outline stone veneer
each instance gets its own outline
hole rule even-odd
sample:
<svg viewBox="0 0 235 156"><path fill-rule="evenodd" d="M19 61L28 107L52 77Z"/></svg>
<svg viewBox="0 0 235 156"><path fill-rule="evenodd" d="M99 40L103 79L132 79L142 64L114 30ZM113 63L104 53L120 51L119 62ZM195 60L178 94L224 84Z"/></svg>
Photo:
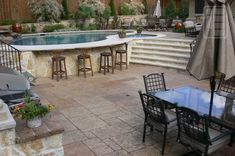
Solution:
<svg viewBox="0 0 235 156"><path fill-rule="evenodd" d="M63 129L58 122L52 121L48 118L44 121L42 126L38 128L33 129L27 128L25 122L19 121L16 122L13 118L9 110L7 105L0 99L0 156L27 156L31 155L38 156L46 155L55 156L63 156L64 152L62 144L62 135Z"/></svg>
<svg viewBox="0 0 235 156"><path fill-rule="evenodd" d="M54 51L36 51L30 52L32 51L27 52L23 52L21 56L22 66L23 70L26 70L36 77L51 77L52 56L60 54L66 57L66 63L67 71L68 75L77 75L78 68L77 63L77 56L83 51L78 49L76 50L68 50L60 51L62 50ZM109 47L101 47L103 48L98 48L86 49L86 53L91 55L91 58L93 70L95 72L99 70L100 53L106 51L106 52L110 52L110 51ZM124 48L124 46L120 45L118 46L114 46L113 48L114 54L116 49ZM89 65L88 61L86 65ZM129 50L129 45L128 48Z"/></svg>

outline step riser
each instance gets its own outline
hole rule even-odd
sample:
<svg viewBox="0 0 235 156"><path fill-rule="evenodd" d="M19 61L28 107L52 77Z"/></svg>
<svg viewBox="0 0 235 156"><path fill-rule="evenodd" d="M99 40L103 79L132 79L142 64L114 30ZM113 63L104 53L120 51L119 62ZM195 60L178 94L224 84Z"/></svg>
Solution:
<svg viewBox="0 0 235 156"><path fill-rule="evenodd" d="M130 58L130 63L144 64L151 65L166 67L184 70L186 70L186 68L188 61L190 57L190 47L189 45L190 41L185 41L162 39L145 39L143 40L138 40L132 44L132 52Z"/></svg>
<svg viewBox="0 0 235 156"><path fill-rule="evenodd" d="M163 57L166 58L164 57L172 59L183 60L188 61L189 57L190 56L178 56L174 55L172 56L173 55L161 54L144 54L136 53L132 53L131 58L134 57L141 57L145 58L146 57L159 58Z"/></svg>
<svg viewBox="0 0 235 156"><path fill-rule="evenodd" d="M183 60L165 60L160 58L156 59L152 58L146 58L142 59L144 58L135 57L131 57L131 61L133 62L135 60L142 61L157 62L162 62L172 64L176 64L187 65L187 61Z"/></svg>
<svg viewBox="0 0 235 156"><path fill-rule="evenodd" d="M156 63L146 61L144 62L138 61L134 61L129 63L136 64L141 64L150 65L162 67L174 68L175 69L186 70L186 66L185 65L181 65L171 64L163 62L154 62Z"/></svg>
<svg viewBox="0 0 235 156"><path fill-rule="evenodd" d="M141 51L143 52L139 51L134 51L133 50L132 55L136 55L149 56L155 57L162 56L168 57L183 58L188 59L190 58L190 54L184 53L186 54L177 53L163 52L159 51L151 52Z"/></svg>

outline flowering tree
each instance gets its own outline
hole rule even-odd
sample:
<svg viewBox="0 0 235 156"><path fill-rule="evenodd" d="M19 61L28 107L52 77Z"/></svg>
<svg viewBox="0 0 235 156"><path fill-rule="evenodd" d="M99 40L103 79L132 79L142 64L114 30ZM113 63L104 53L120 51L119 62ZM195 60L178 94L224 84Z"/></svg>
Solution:
<svg viewBox="0 0 235 156"><path fill-rule="evenodd" d="M144 13L145 7L142 2L135 0L131 0L127 3L125 2L121 4L121 6L120 11L122 15L139 15Z"/></svg>
<svg viewBox="0 0 235 156"><path fill-rule="evenodd" d="M105 5L99 0L85 0L82 4L87 6L91 8L95 13L96 15L100 15L104 12L105 8Z"/></svg>
<svg viewBox="0 0 235 156"><path fill-rule="evenodd" d="M58 0L39 0L41 1L35 0L31 0L27 1L27 4L30 9L36 18L38 22L45 21L58 22L60 19L61 15L63 12L63 8L61 4L56 1Z"/></svg>

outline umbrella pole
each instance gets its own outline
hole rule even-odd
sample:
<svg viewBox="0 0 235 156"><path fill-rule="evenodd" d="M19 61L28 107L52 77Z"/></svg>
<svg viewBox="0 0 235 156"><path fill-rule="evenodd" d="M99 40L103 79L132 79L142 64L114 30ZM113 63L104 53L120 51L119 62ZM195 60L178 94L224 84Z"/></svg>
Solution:
<svg viewBox="0 0 235 156"><path fill-rule="evenodd" d="M210 102L209 111L209 117L211 117L213 104L214 93L216 84L215 80L215 76L213 76L213 78L212 76L210 80L211 94Z"/></svg>

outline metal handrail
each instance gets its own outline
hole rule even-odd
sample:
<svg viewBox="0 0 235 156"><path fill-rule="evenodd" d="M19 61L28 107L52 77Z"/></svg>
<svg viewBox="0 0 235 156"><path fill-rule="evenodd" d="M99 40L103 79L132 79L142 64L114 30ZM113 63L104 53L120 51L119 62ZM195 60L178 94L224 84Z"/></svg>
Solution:
<svg viewBox="0 0 235 156"><path fill-rule="evenodd" d="M9 44L1 40L0 41L0 66L5 66L13 69L17 71L22 72L21 64L21 60L20 55L21 55L21 51L20 51Z"/></svg>

